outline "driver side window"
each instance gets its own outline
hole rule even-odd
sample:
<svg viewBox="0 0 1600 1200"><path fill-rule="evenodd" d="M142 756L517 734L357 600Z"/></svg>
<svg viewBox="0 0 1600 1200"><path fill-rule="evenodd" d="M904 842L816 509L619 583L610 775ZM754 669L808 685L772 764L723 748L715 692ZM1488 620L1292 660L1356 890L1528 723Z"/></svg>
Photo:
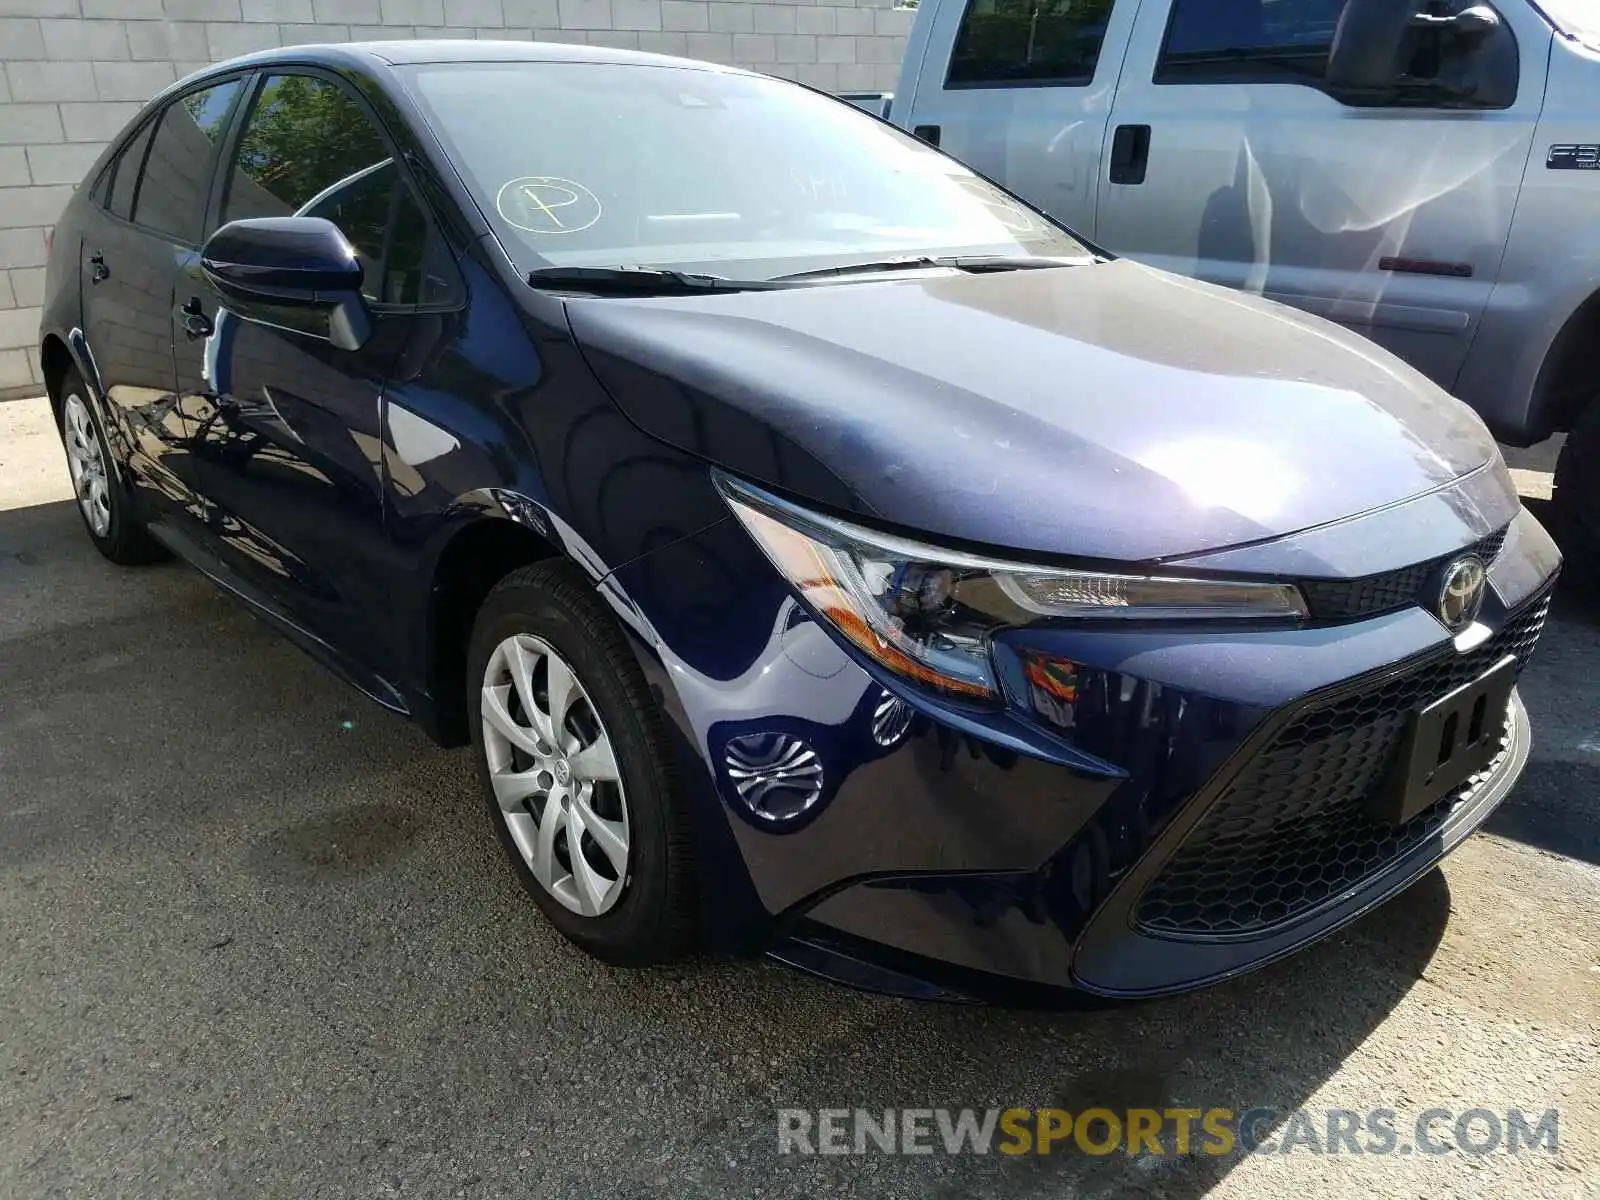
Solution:
<svg viewBox="0 0 1600 1200"><path fill-rule="evenodd" d="M454 293L454 269L439 238L395 164L386 141L356 101L339 85L317 77L293 74L269 76L260 89L240 136L223 198L221 221L260 217L319 216L337 225L355 250L363 268L362 294L372 304L405 306L446 303Z"/></svg>
<svg viewBox="0 0 1600 1200"><path fill-rule="evenodd" d="M1154 82L1290 82L1322 79L1345 0L1176 0Z"/></svg>
<svg viewBox="0 0 1600 1200"><path fill-rule="evenodd" d="M1519 75L1516 37L1491 5L1475 0L1415 0L1409 4L1392 0L1175 0L1153 79L1155 84L1297 84L1316 88L1347 105L1470 108L1508 108L1516 98Z"/></svg>

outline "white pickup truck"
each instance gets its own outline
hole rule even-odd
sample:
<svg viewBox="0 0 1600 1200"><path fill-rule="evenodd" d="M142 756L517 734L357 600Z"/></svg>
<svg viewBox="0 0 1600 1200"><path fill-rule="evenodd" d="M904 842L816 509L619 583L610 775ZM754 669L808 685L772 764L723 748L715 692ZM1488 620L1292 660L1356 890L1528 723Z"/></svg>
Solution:
<svg viewBox="0 0 1600 1200"><path fill-rule="evenodd" d="M895 94L846 97L953 154L1106 249L1164 268L1255 292L1341 322L1390 349L1476 408L1503 441L1523 445L1568 431L1556 478L1556 512L1573 574L1600 582L1600 113L1600 3L1584 0L921 0Z"/></svg>

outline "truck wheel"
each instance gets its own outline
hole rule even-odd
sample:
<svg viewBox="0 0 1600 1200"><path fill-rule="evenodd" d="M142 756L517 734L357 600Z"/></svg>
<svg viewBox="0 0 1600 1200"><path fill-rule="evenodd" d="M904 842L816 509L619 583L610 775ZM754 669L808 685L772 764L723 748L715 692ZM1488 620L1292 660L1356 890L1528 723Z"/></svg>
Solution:
<svg viewBox="0 0 1600 1200"><path fill-rule="evenodd" d="M1566 562L1562 577L1590 602L1600 601L1600 401L1590 405L1570 432L1560 453L1555 470L1552 525Z"/></svg>

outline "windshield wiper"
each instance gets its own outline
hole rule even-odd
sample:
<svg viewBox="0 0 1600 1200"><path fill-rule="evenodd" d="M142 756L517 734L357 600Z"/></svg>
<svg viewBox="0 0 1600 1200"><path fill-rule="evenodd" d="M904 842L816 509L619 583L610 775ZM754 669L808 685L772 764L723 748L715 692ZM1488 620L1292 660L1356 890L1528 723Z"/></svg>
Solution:
<svg viewBox="0 0 1600 1200"><path fill-rule="evenodd" d="M531 270L526 279L531 286L568 289L605 294L662 295L758 290L772 286L767 281L730 279L715 275L691 273L661 268L637 266L620 267L553 266Z"/></svg>
<svg viewBox="0 0 1600 1200"><path fill-rule="evenodd" d="M674 295L778 289L791 282L864 273L935 268L953 269L974 273L1061 267L1096 262L1091 256L1073 258L995 255L991 256L911 256L802 271L765 280L746 280L646 266L554 266L534 269L526 276L529 285L611 295Z"/></svg>
<svg viewBox="0 0 1600 1200"><path fill-rule="evenodd" d="M1089 255L1073 258L1005 255L982 256L911 256L815 269L778 276L773 282L791 281L866 273L935 268L946 268L975 273L1038 269L1082 265L1098 261Z"/></svg>

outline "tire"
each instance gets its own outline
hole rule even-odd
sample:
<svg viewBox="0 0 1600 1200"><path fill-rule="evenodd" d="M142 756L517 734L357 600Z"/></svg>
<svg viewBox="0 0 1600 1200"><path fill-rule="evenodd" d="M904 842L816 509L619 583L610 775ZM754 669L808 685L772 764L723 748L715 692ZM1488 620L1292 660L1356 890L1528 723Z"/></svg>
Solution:
<svg viewBox="0 0 1600 1200"><path fill-rule="evenodd" d="M1552 526L1566 560L1562 578L1592 605L1600 602L1600 400L1589 405L1567 437L1556 464L1552 508Z"/></svg>
<svg viewBox="0 0 1600 1200"><path fill-rule="evenodd" d="M151 538L135 510L134 500L125 488L86 385L75 367L63 377L57 409L58 425L67 459L79 515L92 542L104 557L118 565L141 565L167 558L163 548Z"/></svg>
<svg viewBox="0 0 1600 1200"><path fill-rule="evenodd" d="M618 966L642 966L673 961L693 951L696 943L694 865L688 822L662 717L625 639L583 574L565 561L550 560L514 571L491 591L477 615L469 647L466 688L471 739L488 814L516 875L552 924L571 942L599 960ZM504 720L510 716L524 742L556 712L551 687L555 666L568 667L576 683L563 734L573 746L591 748L607 737L616 768L616 784L579 770L583 749L542 757L505 737ZM626 869L618 871L596 837L602 824L613 836L620 829L626 845ZM549 884L537 874L539 834L554 820L554 852L543 859ZM512 661L518 652L538 715L531 717L523 705ZM582 880L606 882L613 874L621 887L597 905ZM487 727L484 718L486 685L492 681L500 700ZM557 811L553 798L559 793L571 799ZM571 860L575 852L585 855L582 871ZM587 804L578 802L583 787L589 788ZM497 777L508 797L503 807Z"/></svg>

